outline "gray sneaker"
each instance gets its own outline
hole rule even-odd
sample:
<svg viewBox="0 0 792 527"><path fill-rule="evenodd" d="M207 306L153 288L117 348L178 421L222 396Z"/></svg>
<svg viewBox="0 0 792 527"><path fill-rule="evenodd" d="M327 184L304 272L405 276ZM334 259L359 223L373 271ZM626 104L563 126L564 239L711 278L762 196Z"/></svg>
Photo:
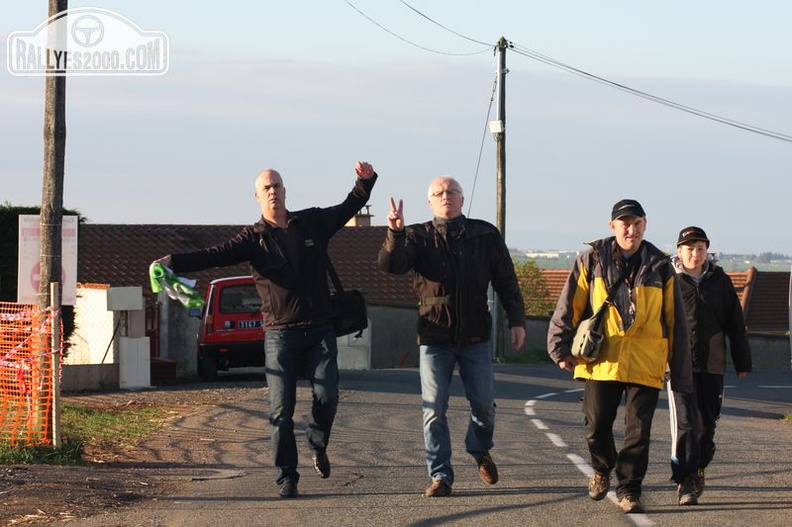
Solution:
<svg viewBox="0 0 792 527"><path fill-rule="evenodd" d="M280 485L279 490L279 494L281 498L294 498L298 496L297 484L292 480L287 479Z"/></svg>

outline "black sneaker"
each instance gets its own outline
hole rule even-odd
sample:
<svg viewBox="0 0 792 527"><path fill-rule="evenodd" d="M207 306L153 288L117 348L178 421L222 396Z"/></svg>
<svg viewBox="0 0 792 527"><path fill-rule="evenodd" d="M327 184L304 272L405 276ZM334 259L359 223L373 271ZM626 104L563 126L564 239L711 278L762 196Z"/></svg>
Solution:
<svg viewBox="0 0 792 527"><path fill-rule="evenodd" d="M279 494L281 498L294 498L298 496L297 484L291 480L286 480L279 486Z"/></svg>
<svg viewBox="0 0 792 527"><path fill-rule="evenodd" d="M694 482L694 490L697 497L701 496L705 487L705 473L704 469L698 469L695 481Z"/></svg>
<svg viewBox="0 0 792 527"><path fill-rule="evenodd" d="M588 489L589 491L589 497L593 500L602 500L607 494L610 487L610 473L603 474L595 472L590 481Z"/></svg>
<svg viewBox="0 0 792 527"><path fill-rule="evenodd" d="M325 452L316 452L313 457L313 464L315 472L323 479L330 477L331 467L330 462L328 457Z"/></svg>

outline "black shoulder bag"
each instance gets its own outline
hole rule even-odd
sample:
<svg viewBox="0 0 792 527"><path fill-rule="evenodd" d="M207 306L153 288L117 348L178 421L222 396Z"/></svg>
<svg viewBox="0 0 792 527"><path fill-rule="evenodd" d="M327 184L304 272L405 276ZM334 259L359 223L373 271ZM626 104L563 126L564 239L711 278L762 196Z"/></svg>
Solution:
<svg viewBox="0 0 792 527"><path fill-rule="evenodd" d="M336 336L338 337L357 332L354 338L360 338L364 329L368 328L367 308L364 296L360 290L354 289L344 289L328 255L325 250L322 254L329 275L333 284L334 290L330 296L330 303L332 311L332 319Z"/></svg>
<svg viewBox="0 0 792 527"><path fill-rule="evenodd" d="M576 329L575 335L573 339L571 352L573 356L587 363L594 362L599 358L599 354L604 335L603 327L605 311L607 307L612 302L616 292L631 271L633 260L631 260L619 277L615 285L609 292L605 300L598 310L589 318L582 320ZM594 269L590 270L593 274Z"/></svg>
<svg viewBox="0 0 792 527"><path fill-rule="evenodd" d="M355 338L360 338L364 329L368 328L367 307L363 293L356 289L344 289L329 257L326 244L319 244L320 256L330 277L334 290L330 295L330 303L332 314L332 321L337 338L356 332ZM319 242L311 226L306 221L300 221L300 225L304 226L317 243Z"/></svg>

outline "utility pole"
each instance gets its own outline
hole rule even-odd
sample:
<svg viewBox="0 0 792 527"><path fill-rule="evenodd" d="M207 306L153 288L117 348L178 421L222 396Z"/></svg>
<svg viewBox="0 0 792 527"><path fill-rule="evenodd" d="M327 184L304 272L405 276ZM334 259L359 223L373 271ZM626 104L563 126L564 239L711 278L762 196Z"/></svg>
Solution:
<svg viewBox="0 0 792 527"><path fill-rule="evenodd" d="M44 143L43 183L40 213L40 258L38 304L41 309L52 308L53 335L58 337L42 349L39 360L41 374L52 378L53 404L51 408L41 398L38 403L37 419L42 419L41 426L45 427L48 422L52 423L54 447L60 448L59 405L59 385L57 381L59 374L59 328L54 327L60 320L61 297L59 287L63 281L61 277L62 263L62 238L63 192L66 132L65 115L65 77L49 73L45 78ZM48 29L48 49L66 49L66 35L56 32L57 24L51 23ZM67 0L48 0L48 14L50 19L69 8ZM50 284L54 285L51 293Z"/></svg>
<svg viewBox="0 0 792 527"><path fill-rule="evenodd" d="M40 216L40 241L39 306L43 309L50 306L49 287L50 282L61 283L62 255L62 243L63 189L66 133L65 114L65 76L48 74L45 78L44 145L43 183ZM58 35L55 30L58 25L50 23L48 39L50 49L60 49L59 44L66 41L66 35ZM67 9L68 0L48 0L48 14L50 18Z"/></svg>
<svg viewBox="0 0 792 527"><path fill-rule="evenodd" d="M506 185L505 181L506 171L505 144L505 99L506 51L509 45L505 38L501 37L498 42L497 80L498 92L496 111L497 120L490 122L490 130L496 140L497 168L497 227L505 239L506 195ZM505 336L505 312L496 296L493 307L495 323L495 353L496 359L504 359L508 342Z"/></svg>
<svg viewBox="0 0 792 527"><path fill-rule="evenodd" d="M505 89L506 63L506 51L508 44L503 36L498 42L498 63L497 74L498 94L496 110L497 120L493 132L496 141L497 151L497 226L503 236L505 236L505 213L506 205L505 200L506 188L505 184L506 172L505 141L505 127L506 119L505 115L506 93Z"/></svg>

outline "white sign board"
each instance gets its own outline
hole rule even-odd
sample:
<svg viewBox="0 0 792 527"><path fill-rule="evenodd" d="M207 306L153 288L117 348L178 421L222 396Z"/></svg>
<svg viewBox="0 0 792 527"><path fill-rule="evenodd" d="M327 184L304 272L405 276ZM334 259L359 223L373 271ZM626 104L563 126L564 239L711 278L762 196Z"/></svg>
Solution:
<svg viewBox="0 0 792 527"><path fill-rule="evenodd" d="M19 215L19 238L17 302L23 304L38 304L38 298L40 267L40 220L38 215ZM77 236L78 216L62 216L62 263L61 274L62 294L61 305L74 305L76 301L77 253Z"/></svg>

